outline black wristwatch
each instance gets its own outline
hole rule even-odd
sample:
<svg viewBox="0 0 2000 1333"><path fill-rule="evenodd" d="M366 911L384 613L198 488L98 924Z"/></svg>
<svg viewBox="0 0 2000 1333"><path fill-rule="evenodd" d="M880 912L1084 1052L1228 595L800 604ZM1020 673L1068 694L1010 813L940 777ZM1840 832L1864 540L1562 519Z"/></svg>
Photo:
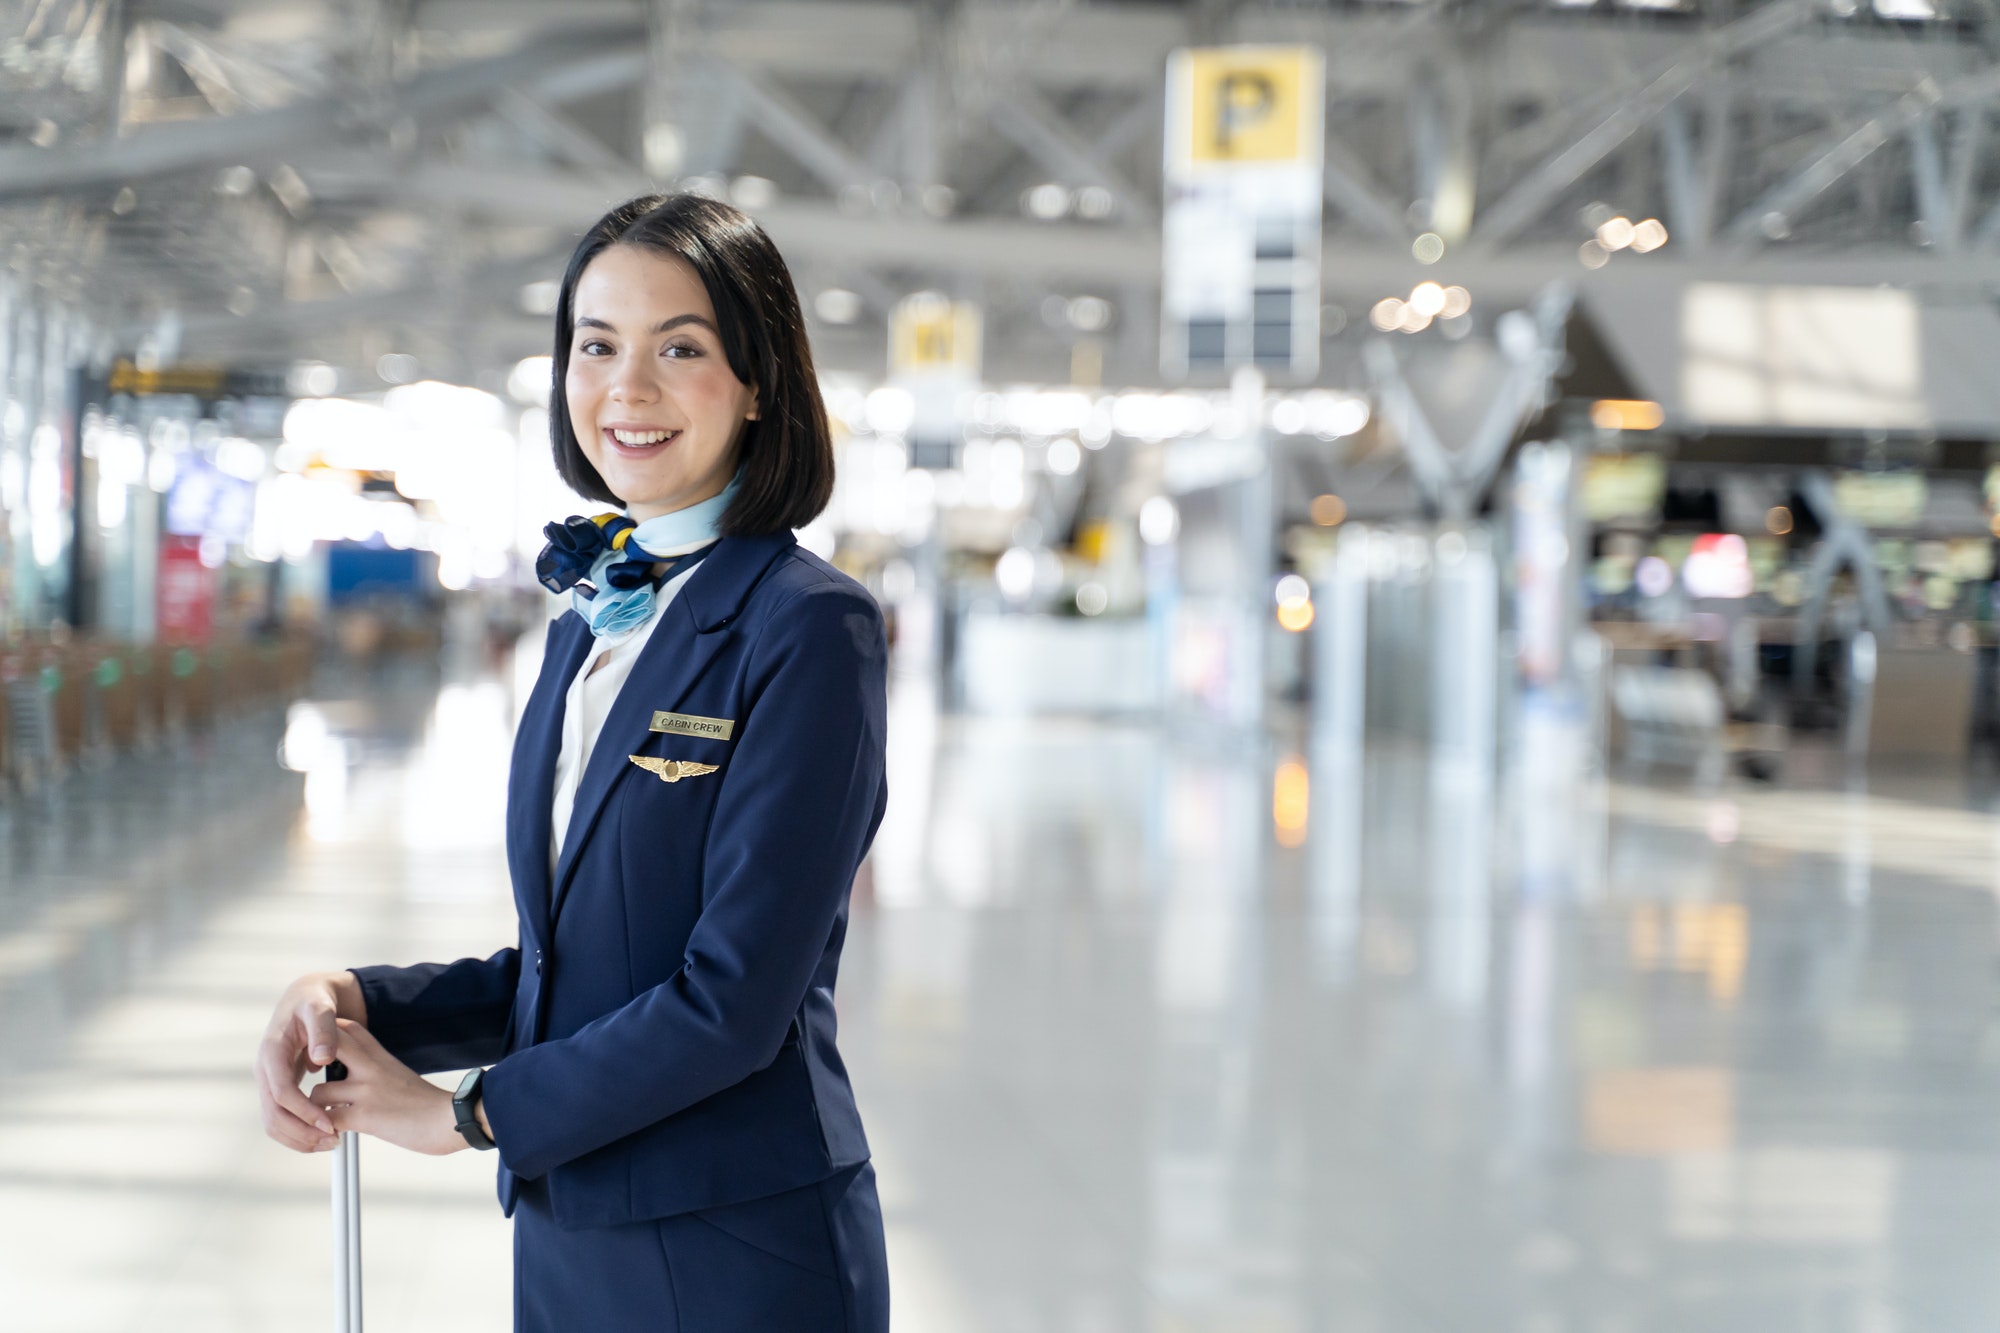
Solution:
<svg viewBox="0 0 2000 1333"><path fill-rule="evenodd" d="M452 1101L457 1130L474 1149L487 1150L495 1148L496 1144L481 1127L475 1112L483 1092L483 1068L475 1068L465 1076L454 1095Z"/></svg>

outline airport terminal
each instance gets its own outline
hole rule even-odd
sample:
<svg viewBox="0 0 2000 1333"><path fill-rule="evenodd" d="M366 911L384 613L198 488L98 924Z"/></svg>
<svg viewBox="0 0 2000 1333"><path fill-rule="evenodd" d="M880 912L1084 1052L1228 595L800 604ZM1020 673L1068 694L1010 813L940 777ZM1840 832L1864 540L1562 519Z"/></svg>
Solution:
<svg viewBox="0 0 2000 1333"><path fill-rule="evenodd" d="M17 0L0 6L0 1329L46 1333L500 1330L1012 1333L1973 1333L2000 1314L2000 203L2000 11L1979 0Z"/></svg>

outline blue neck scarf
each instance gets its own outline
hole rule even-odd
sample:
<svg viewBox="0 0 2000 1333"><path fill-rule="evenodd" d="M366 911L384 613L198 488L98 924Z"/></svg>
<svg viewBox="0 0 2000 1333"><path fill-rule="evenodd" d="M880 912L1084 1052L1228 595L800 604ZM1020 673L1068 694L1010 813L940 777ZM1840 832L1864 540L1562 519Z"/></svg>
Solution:
<svg viewBox="0 0 2000 1333"><path fill-rule="evenodd" d="M739 489L734 478L720 494L698 504L639 523L617 512L588 517L576 516L544 527L548 542L535 563L538 581L552 592L570 591L574 608L598 637L621 638L649 622L656 610L658 589L667 579L700 561L718 540L720 519ZM665 575L656 577L652 566L665 562Z"/></svg>

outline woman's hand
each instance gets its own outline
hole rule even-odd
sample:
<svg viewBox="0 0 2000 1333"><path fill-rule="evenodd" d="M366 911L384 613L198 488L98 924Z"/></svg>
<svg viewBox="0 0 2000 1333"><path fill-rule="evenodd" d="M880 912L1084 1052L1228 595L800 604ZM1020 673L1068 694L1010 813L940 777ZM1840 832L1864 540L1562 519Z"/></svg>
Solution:
<svg viewBox="0 0 2000 1333"><path fill-rule="evenodd" d="M256 1061L256 1077L266 1134L280 1144L302 1153L330 1150L337 1142L332 1121L304 1095L299 1084L310 1070L322 1068L334 1059L338 1041L336 1019L345 1018L366 1024L366 1005L356 977L349 971L308 974L294 982L281 996L260 1045Z"/></svg>
<svg viewBox="0 0 2000 1333"><path fill-rule="evenodd" d="M470 1146L457 1131L451 1092L427 1081L389 1053L361 1024L338 1018L338 1057L348 1072L345 1080L321 1084L312 1091L310 1100L328 1116L336 1130L365 1133L409 1150L434 1155L445 1155Z"/></svg>

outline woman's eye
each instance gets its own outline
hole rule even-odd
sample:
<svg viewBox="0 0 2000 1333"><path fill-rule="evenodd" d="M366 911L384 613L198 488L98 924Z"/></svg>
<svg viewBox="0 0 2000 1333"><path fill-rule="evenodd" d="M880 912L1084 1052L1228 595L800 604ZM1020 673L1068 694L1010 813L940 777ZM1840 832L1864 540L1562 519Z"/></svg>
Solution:
<svg viewBox="0 0 2000 1333"><path fill-rule="evenodd" d="M580 349L584 354L592 356L602 355L609 352L609 345L600 339L588 339L580 345Z"/></svg>
<svg viewBox="0 0 2000 1333"><path fill-rule="evenodd" d="M690 343L677 343L667 345L662 354L672 359L685 359L701 355L701 349L697 345Z"/></svg>

